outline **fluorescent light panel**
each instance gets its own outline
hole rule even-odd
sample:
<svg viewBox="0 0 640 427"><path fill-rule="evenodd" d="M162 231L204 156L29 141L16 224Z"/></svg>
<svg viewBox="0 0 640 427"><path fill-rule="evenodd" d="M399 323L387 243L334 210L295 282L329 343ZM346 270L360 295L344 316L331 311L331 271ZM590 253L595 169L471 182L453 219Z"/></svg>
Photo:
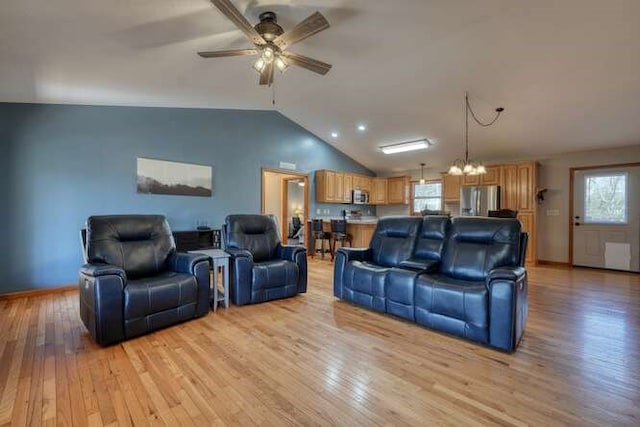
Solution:
<svg viewBox="0 0 640 427"><path fill-rule="evenodd" d="M430 142L426 139L417 140L390 145L380 147L381 151L385 154L392 154L410 151L425 149L430 146Z"/></svg>

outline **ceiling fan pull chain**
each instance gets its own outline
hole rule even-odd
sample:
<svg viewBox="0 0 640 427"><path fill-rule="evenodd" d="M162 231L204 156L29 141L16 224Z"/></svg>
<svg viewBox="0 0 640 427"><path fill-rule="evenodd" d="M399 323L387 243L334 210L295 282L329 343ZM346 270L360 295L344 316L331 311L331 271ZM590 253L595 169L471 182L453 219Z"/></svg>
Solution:
<svg viewBox="0 0 640 427"><path fill-rule="evenodd" d="M276 101L275 84L275 78L272 84L272 105L274 106L276 105Z"/></svg>

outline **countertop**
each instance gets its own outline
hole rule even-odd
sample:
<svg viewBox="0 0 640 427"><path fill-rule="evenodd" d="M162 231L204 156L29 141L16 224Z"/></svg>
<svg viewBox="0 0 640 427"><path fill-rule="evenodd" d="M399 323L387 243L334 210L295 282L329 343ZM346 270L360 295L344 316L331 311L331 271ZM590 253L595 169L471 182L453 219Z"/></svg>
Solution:
<svg viewBox="0 0 640 427"><path fill-rule="evenodd" d="M364 216L359 219L351 218L347 218L347 224L375 224L379 221L377 217L368 216ZM327 223L331 221L333 219L342 219L342 217L322 217L323 222ZM311 222L311 219L308 219L307 222Z"/></svg>

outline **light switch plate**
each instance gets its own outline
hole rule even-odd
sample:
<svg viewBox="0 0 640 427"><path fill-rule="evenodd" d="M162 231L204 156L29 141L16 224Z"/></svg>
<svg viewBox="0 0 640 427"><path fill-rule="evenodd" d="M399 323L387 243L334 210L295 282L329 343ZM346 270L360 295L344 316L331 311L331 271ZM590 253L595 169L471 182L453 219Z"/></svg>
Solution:
<svg viewBox="0 0 640 427"><path fill-rule="evenodd" d="M559 209L547 209L546 212L546 216L559 216Z"/></svg>

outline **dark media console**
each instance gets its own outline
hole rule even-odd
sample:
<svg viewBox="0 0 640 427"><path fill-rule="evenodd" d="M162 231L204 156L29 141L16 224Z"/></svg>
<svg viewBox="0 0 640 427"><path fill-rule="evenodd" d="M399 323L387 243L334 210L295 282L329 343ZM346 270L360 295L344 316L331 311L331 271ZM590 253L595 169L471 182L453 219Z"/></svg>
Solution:
<svg viewBox="0 0 640 427"><path fill-rule="evenodd" d="M202 230L176 231L172 233L174 237L177 252L184 252L202 249L221 249L221 234L220 229L204 229Z"/></svg>

